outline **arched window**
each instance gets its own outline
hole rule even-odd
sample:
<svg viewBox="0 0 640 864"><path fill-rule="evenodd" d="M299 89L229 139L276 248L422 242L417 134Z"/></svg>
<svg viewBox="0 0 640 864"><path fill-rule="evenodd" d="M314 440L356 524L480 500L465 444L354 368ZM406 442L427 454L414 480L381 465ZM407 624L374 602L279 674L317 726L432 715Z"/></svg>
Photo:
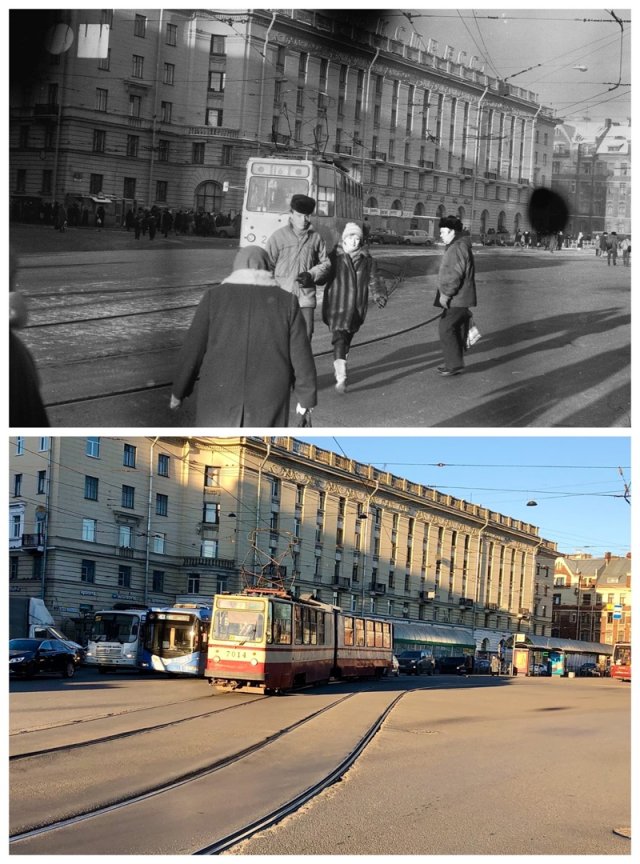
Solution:
<svg viewBox="0 0 640 864"><path fill-rule="evenodd" d="M437 209L436 213L436 217L439 219L445 216L446 214L446 209L444 205L440 204Z"/></svg>
<svg viewBox="0 0 640 864"><path fill-rule="evenodd" d="M420 203L417 203L414 209L414 215L417 216L424 216L425 214L425 208L423 203L419 202Z"/></svg>
<svg viewBox="0 0 640 864"><path fill-rule="evenodd" d="M403 210L402 203L399 199L396 199L392 204L390 209L395 210L400 210L401 212L402 208Z"/></svg>
<svg viewBox="0 0 640 864"><path fill-rule="evenodd" d="M506 224L506 215L505 211L500 211L498 218L498 231L507 231Z"/></svg>
<svg viewBox="0 0 640 864"><path fill-rule="evenodd" d="M194 208L196 212L220 212L222 208L222 185L215 181L205 181L198 186L195 191L195 201Z"/></svg>
<svg viewBox="0 0 640 864"><path fill-rule="evenodd" d="M378 209L379 205L377 200L375 197L371 197L366 201L364 206L370 209Z"/></svg>
<svg viewBox="0 0 640 864"><path fill-rule="evenodd" d="M489 217L489 211L485 209L482 211L480 219L480 232L483 234L487 232L488 223Z"/></svg>
<svg viewBox="0 0 640 864"><path fill-rule="evenodd" d="M458 217L463 224L464 226L464 222L466 215L466 211L464 207L460 206L458 209L457 213Z"/></svg>

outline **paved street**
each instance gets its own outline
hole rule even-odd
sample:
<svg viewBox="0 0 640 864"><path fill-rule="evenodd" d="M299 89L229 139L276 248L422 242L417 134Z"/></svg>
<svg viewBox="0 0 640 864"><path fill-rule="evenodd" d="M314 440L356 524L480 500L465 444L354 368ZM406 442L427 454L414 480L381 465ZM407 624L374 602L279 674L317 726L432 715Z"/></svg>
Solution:
<svg viewBox="0 0 640 864"><path fill-rule="evenodd" d="M445 380L435 370L441 361L433 301L440 249L377 247L372 250L389 280L403 276L385 310L372 305L366 323L354 341L349 360L349 388L343 397L333 390L330 337L317 312L313 347L319 378L319 401L313 416L314 427L466 428L471 427L628 427L630 423L630 268L608 266L591 251L476 248L479 305L475 317L484 338L469 352L465 374ZM63 235L47 227L11 224L11 238L21 263L19 286L29 300L32 326L21 332L37 360L52 424L61 427L191 427L194 415L191 399L175 414L167 409L175 356L205 285L222 279L231 269L237 241L175 236L136 239L125 231L70 231ZM53 313L68 323L51 327Z"/></svg>

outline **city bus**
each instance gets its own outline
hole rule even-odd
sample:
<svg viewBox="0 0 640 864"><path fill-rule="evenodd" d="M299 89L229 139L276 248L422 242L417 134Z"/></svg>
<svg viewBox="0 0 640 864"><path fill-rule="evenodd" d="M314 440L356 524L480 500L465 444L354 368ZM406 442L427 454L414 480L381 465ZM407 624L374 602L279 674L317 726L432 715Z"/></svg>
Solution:
<svg viewBox="0 0 640 864"><path fill-rule="evenodd" d="M120 669L139 669L149 664L143 644L144 636L144 626L147 613L146 609L113 609L94 612L85 657L85 664L97 666L100 673L104 674L111 670Z"/></svg>
<svg viewBox="0 0 640 864"><path fill-rule="evenodd" d="M165 608L151 608L147 614L145 627L143 667L156 671L180 675L203 676L206 663L208 636L211 617L211 606L185 603Z"/></svg>
<svg viewBox="0 0 640 864"><path fill-rule="evenodd" d="M343 228L349 222L356 222L362 226L363 214L363 200L362 185L351 177L349 173L331 162L318 159L303 159L280 157L251 157L247 163L240 237L240 246L258 245L264 248L268 239L274 231L288 222L291 197L296 194L308 195L317 201L311 223L324 239L329 253L341 239Z"/></svg>
<svg viewBox="0 0 640 864"><path fill-rule="evenodd" d="M616 678L622 681L631 681L631 644L628 642L619 642L614 644L613 652L611 660L610 675L612 678Z"/></svg>

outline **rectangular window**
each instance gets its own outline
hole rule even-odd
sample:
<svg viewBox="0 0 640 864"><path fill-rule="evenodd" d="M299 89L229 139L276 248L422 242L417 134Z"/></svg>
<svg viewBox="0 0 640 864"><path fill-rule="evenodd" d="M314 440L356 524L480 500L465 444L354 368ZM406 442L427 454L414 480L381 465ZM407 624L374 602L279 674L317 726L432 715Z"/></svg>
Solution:
<svg viewBox="0 0 640 864"><path fill-rule="evenodd" d="M81 582L88 583L95 583L95 566L96 562L94 560L82 559L81 564Z"/></svg>
<svg viewBox="0 0 640 864"><path fill-rule="evenodd" d="M225 41L225 37L223 36L212 34L210 44L210 54L222 55L226 53Z"/></svg>
<svg viewBox="0 0 640 864"><path fill-rule="evenodd" d="M153 534L153 552L157 554L165 554L166 534L158 532Z"/></svg>
<svg viewBox="0 0 640 864"><path fill-rule="evenodd" d="M96 95L95 110L103 112L107 112L108 96L108 90L103 88L96 88Z"/></svg>
<svg viewBox="0 0 640 864"><path fill-rule="evenodd" d="M45 494L46 490L46 470L39 470L37 476L37 494Z"/></svg>
<svg viewBox="0 0 640 864"><path fill-rule="evenodd" d="M155 592L164 592L164 578L165 574L164 571L158 570L152 570L152 590Z"/></svg>
<svg viewBox="0 0 640 864"><path fill-rule="evenodd" d="M203 522L210 524L219 524L220 507L220 503L205 503L203 510Z"/></svg>
<svg viewBox="0 0 640 864"><path fill-rule="evenodd" d="M220 484L220 468L215 466L206 466L204 474L204 486L207 488L218 487Z"/></svg>
<svg viewBox="0 0 640 864"><path fill-rule="evenodd" d="M119 565L118 570L118 587L123 588L131 588L131 578L132 570L131 566L127 565Z"/></svg>
<svg viewBox="0 0 640 864"><path fill-rule="evenodd" d="M212 92L223 93L225 89L225 85L226 73L218 71L209 71L209 75L208 90Z"/></svg>
<svg viewBox="0 0 640 864"><path fill-rule="evenodd" d="M210 127L221 127L222 125L223 112L222 109L212 108L208 108L206 112L206 125Z"/></svg>
<svg viewBox="0 0 640 864"><path fill-rule="evenodd" d="M93 519L83 519L82 524L82 540L86 542L96 542L97 520Z"/></svg>
<svg viewBox="0 0 640 864"><path fill-rule="evenodd" d="M175 72L175 65L170 63L164 63L164 75L163 80L164 84L169 85L174 85Z"/></svg>
<svg viewBox="0 0 640 864"><path fill-rule="evenodd" d="M41 189L42 195L52 195L52 181L53 173L51 169L44 169L42 172Z"/></svg>
<svg viewBox="0 0 640 864"><path fill-rule="evenodd" d="M26 192L26 169L18 169L16 175L16 192Z"/></svg>
<svg viewBox="0 0 640 864"><path fill-rule="evenodd" d="M170 457L165 454L158 454L158 475L166 477L169 477Z"/></svg>
<svg viewBox="0 0 640 864"><path fill-rule="evenodd" d="M142 38L145 38L146 34L147 19L145 15L136 14L134 22L134 36Z"/></svg>
<svg viewBox="0 0 640 864"><path fill-rule="evenodd" d="M108 48L106 57L99 58L98 63L98 69L104 71L110 71L110 66L111 50L112 49Z"/></svg>
<svg viewBox="0 0 640 864"><path fill-rule="evenodd" d="M127 135L127 157L137 158L139 151L139 136L133 135Z"/></svg>
<svg viewBox="0 0 640 864"><path fill-rule="evenodd" d="M13 493L14 497L18 497L21 495L22 477L23 475L20 473L16 473L14 476L14 486Z"/></svg>
<svg viewBox="0 0 640 864"><path fill-rule="evenodd" d="M158 162L168 162L170 157L170 142L165 139L160 139L158 143Z"/></svg>
<svg viewBox="0 0 640 864"><path fill-rule="evenodd" d="M141 109L142 101L140 95L130 94L129 97L129 116L133 118L139 118L141 115Z"/></svg>
<svg viewBox="0 0 640 864"><path fill-rule="evenodd" d="M131 486L127 485L123 485L121 492L121 506L125 508L134 509L135 492L135 488Z"/></svg>
<svg viewBox="0 0 640 864"><path fill-rule="evenodd" d="M303 52L300 55L299 60L298 77L301 79L306 80L308 63L308 54Z"/></svg>
<svg viewBox="0 0 640 864"><path fill-rule="evenodd" d="M99 483L98 478L86 475L85 478L85 482L84 499L91 500L98 501L98 485Z"/></svg>
<svg viewBox="0 0 640 864"><path fill-rule="evenodd" d="M19 573L19 556L10 556L10 571L9 576L10 580L17 580Z"/></svg>
<svg viewBox="0 0 640 864"><path fill-rule="evenodd" d="M233 163L233 147L230 145L222 145L221 164L225 166L231 166Z"/></svg>
<svg viewBox="0 0 640 864"><path fill-rule="evenodd" d="M90 193L96 195L102 193L103 183L103 174L93 174L93 172L90 176Z"/></svg>
<svg viewBox="0 0 640 864"><path fill-rule="evenodd" d="M136 468L136 452L137 448L133 445L125 443L124 445L123 460L123 464L125 467Z"/></svg>
<svg viewBox="0 0 640 864"><path fill-rule="evenodd" d="M100 437L90 437L86 439L85 454L92 458L100 458Z"/></svg>
<svg viewBox="0 0 640 864"><path fill-rule="evenodd" d="M156 515L167 517L168 515L168 495L159 493L156 493Z"/></svg>
<svg viewBox="0 0 640 864"><path fill-rule="evenodd" d="M203 540L201 544L201 558L216 558L218 551L218 540Z"/></svg>
<svg viewBox="0 0 640 864"><path fill-rule="evenodd" d="M177 46L177 25L166 23L166 44L172 46Z"/></svg>
<svg viewBox="0 0 640 864"><path fill-rule="evenodd" d="M192 144L192 164L204 164L205 158L205 142L196 142Z"/></svg>
<svg viewBox="0 0 640 864"><path fill-rule="evenodd" d="M133 548L133 530L131 526L127 525L119 525L119 548L126 548L128 549Z"/></svg>
<svg viewBox="0 0 640 864"><path fill-rule="evenodd" d="M187 593L196 594L200 592L200 574L196 572L188 573Z"/></svg>
<svg viewBox="0 0 640 864"><path fill-rule="evenodd" d="M16 439L16 448L15 455L24 455L24 437L19 435Z"/></svg>
<svg viewBox="0 0 640 864"><path fill-rule="evenodd" d="M161 101L161 115L160 120L164 123L171 123L172 115L172 102Z"/></svg>
<svg viewBox="0 0 640 864"><path fill-rule="evenodd" d="M279 478L270 478L271 490L271 498L276 500L280 498L280 482Z"/></svg>
<svg viewBox="0 0 640 864"><path fill-rule="evenodd" d="M133 55L132 60L132 78L143 79L144 61L144 57L137 55Z"/></svg>
<svg viewBox="0 0 640 864"><path fill-rule="evenodd" d="M123 180L123 197L125 198L136 199L136 178L125 177Z"/></svg>

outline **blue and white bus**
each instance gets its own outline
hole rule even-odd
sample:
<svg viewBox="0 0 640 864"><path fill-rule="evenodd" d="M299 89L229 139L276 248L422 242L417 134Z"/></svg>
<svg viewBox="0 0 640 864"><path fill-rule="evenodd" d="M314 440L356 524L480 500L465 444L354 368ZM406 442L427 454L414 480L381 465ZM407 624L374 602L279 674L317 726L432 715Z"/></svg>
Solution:
<svg viewBox="0 0 640 864"><path fill-rule="evenodd" d="M137 669L145 667L144 628L147 613L146 609L112 609L95 612L89 636L85 657L85 664L97 666L102 675L114 669Z"/></svg>
<svg viewBox="0 0 640 864"><path fill-rule="evenodd" d="M145 658L143 666L153 671L182 675L203 676L207 658L208 637L210 625L212 607L198 604L180 603L172 607L150 609L147 613L143 649Z"/></svg>

